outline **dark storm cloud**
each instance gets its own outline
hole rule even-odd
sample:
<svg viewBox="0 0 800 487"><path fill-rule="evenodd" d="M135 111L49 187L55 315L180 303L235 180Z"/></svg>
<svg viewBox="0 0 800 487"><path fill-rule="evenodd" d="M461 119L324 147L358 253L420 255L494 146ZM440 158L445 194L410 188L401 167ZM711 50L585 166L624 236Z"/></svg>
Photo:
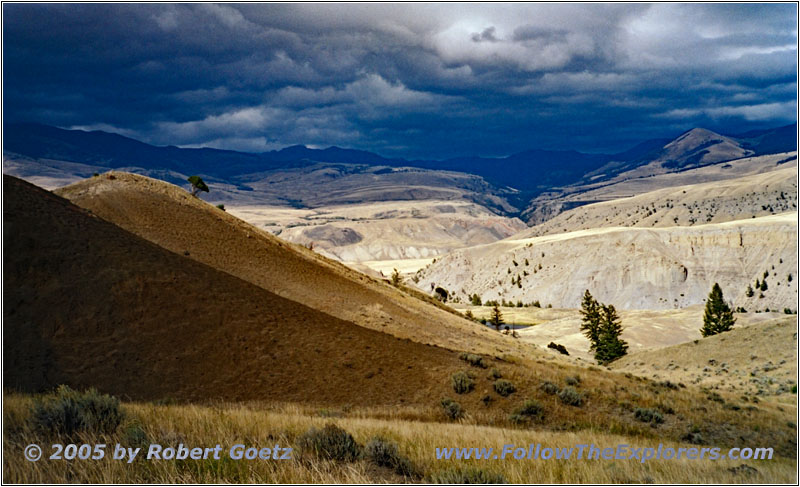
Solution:
<svg viewBox="0 0 800 487"><path fill-rule="evenodd" d="M293 144L338 145L373 150L390 155L442 157L465 154L501 155L532 147L619 150L646 138L668 136L697 125L730 133L795 121L797 36L795 4L608 4L121 4L4 4L4 116L6 121L29 120L69 127L101 128L160 144L215 147L259 151Z"/></svg>

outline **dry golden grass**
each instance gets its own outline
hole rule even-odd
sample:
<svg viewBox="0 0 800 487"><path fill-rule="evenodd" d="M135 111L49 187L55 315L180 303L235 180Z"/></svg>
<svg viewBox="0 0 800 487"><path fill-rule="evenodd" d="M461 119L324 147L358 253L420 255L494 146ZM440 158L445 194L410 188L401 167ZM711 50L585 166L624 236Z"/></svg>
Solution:
<svg viewBox="0 0 800 487"><path fill-rule="evenodd" d="M440 423L403 419L402 415L425 416L426 411L364 410L344 412L321 411L295 405L261 404L157 405L146 403L124 403L127 418L117 433L101 440L105 443L130 445L124 430L137 423L147 435L147 443L175 444L182 442L188 446L212 447L219 443L223 447L222 460L146 461L140 458L131 464L107 459L95 461L52 461L44 458L35 463L25 461L21 453L25 445L36 442L43 446L48 439L36 437L26 425L32 398L8 393L4 398L4 452L3 481L13 483L214 483L227 482L250 483L375 483L420 481L428 477L403 478L386 469L374 466L363 460L352 463L322 461L295 451L291 461L252 460L234 461L226 458L230 446L241 443L259 447L286 446L295 447L298 437L313 426L320 427L332 422L349 431L362 446L376 434L398 442L400 453L408 457L426 476L455 467L468 465L503 475L508 483L796 483L796 459L784 457L758 461L704 460L653 460L642 464L637 461L572 460L435 460L435 447L491 447L501 450L504 444L526 445L537 442L545 446L564 447L590 442L603 447L627 444L637 447L678 446L678 443L637 436L625 436L594 431L559 432L479 426L468 421L460 423ZM744 463L756 469L754 473L735 473L729 470ZM86 437L83 442L96 443L102 439Z"/></svg>
<svg viewBox="0 0 800 487"><path fill-rule="evenodd" d="M739 319L733 329L728 332L656 350L644 351L625 356L611 365L612 369L658 380L681 381L707 388L763 397L770 396L775 400L795 405L797 396L790 391L797 385L797 317L787 316L758 323L740 325L742 314Z"/></svg>

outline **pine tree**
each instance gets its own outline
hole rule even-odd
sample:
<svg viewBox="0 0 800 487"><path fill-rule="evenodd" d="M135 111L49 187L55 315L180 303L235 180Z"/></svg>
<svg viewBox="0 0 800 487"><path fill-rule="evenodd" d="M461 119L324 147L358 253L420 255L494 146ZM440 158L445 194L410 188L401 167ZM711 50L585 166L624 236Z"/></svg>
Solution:
<svg viewBox="0 0 800 487"><path fill-rule="evenodd" d="M736 320L729 306L725 303L722 290L718 283L715 283L712 288L707 300L703 321L704 323L701 332L704 337L715 335L722 332L729 331L733 326Z"/></svg>
<svg viewBox="0 0 800 487"><path fill-rule="evenodd" d="M628 345L626 341L621 339L620 336L623 330L619 317L613 305L602 305L601 320L599 330L598 343L595 352L595 357L598 362L602 364L606 364L615 360L623 356L627 353Z"/></svg>
<svg viewBox="0 0 800 487"><path fill-rule="evenodd" d="M490 323L495 327L497 331L500 331L500 328L504 323L501 312L497 303L495 303L492 310L492 314L490 319Z"/></svg>
<svg viewBox="0 0 800 487"><path fill-rule="evenodd" d="M584 292L584 295L581 306L582 323L580 329L590 342L590 350L595 350L598 344L600 323L601 319L600 311L600 307L597 301L593 298L588 289Z"/></svg>
<svg viewBox="0 0 800 487"><path fill-rule="evenodd" d="M766 291L768 288L767 281L765 277L764 279L761 283L760 288L761 291Z"/></svg>
<svg viewBox="0 0 800 487"><path fill-rule="evenodd" d="M753 297L754 295L754 291L753 289L749 284L746 291L746 296L749 297Z"/></svg>

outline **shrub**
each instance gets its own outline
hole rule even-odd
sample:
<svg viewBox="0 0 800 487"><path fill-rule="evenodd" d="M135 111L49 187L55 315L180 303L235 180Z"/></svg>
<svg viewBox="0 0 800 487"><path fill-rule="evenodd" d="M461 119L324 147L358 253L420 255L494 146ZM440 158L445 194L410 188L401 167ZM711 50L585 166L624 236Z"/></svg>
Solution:
<svg viewBox="0 0 800 487"><path fill-rule="evenodd" d="M515 392L516 390L515 386L510 381L503 379L499 379L494 382L494 389L500 396L506 397Z"/></svg>
<svg viewBox="0 0 800 487"><path fill-rule="evenodd" d="M510 420L514 423L518 424L532 420L542 420L544 417L544 409L538 401L528 400L520 407L515 409L510 416Z"/></svg>
<svg viewBox="0 0 800 487"><path fill-rule="evenodd" d="M581 381L580 377L576 375L577 376L572 376L568 377L565 379L565 383L570 386L577 386L580 382Z"/></svg>
<svg viewBox="0 0 800 487"><path fill-rule="evenodd" d="M583 404L583 395L569 385L559 392L558 395L562 403L568 405L579 407Z"/></svg>
<svg viewBox="0 0 800 487"><path fill-rule="evenodd" d="M501 474L473 467L462 467L455 467L442 471L431 474L428 479L430 483L443 484L502 484L507 483L505 477Z"/></svg>
<svg viewBox="0 0 800 487"><path fill-rule="evenodd" d="M56 393L35 402L32 408L31 417L32 429L41 433L63 436L72 439L78 433L113 434L122 422L124 416L117 398L100 393L94 389L90 389L84 392L74 390L65 385L57 387Z"/></svg>
<svg viewBox="0 0 800 487"><path fill-rule="evenodd" d="M474 386L474 382L467 373L461 371L452 375L451 380L454 391L459 394L464 394L468 393L473 390Z"/></svg>
<svg viewBox="0 0 800 487"><path fill-rule="evenodd" d="M463 409L459 403L448 398L446 398L441 400L441 405L445 414L449 419L453 420L457 420L463 417L464 415Z"/></svg>
<svg viewBox="0 0 800 487"><path fill-rule="evenodd" d="M482 368L486 368L489 366L483 361L483 357L479 355L468 353L463 353L459 355L459 359L463 360L473 366Z"/></svg>
<svg viewBox="0 0 800 487"><path fill-rule="evenodd" d="M123 438L126 446L146 449L150 443L148 436L140 424L136 423L127 426L123 432Z"/></svg>
<svg viewBox="0 0 800 487"><path fill-rule="evenodd" d="M560 392L560 388L556 385L550 382L544 381L540 386L541 389L546 393L552 395L557 394Z"/></svg>
<svg viewBox="0 0 800 487"><path fill-rule="evenodd" d="M547 348L553 349L564 355L569 355L569 353L566 348L562 345L551 341L547 346Z"/></svg>
<svg viewBox="0 0 800 487"><path fill-rule="evenodd" d="M502 374L501 373L498 369L494 368L495 369L492 369L488 377L490 381L491 380L496 380L502 378Z"/></svg>
<svg viewBox="0 0 800 487"><path fill-rule="evenodd" d="M301 450L310 452L321 459L349 462L355 461L359 458L361 451L361 447L347 431L333 424L328 424L324 428L320 429L313 427L299 438L299 446Z"/></svg>
<svg viewBox="0 0 800 487"><path fill-rule="evenodd" d="M642 422L650 423L655 424L659 424L664 422L664 418L662 414L654 409L646 408L636 408L634 412L634 417L638 420Z"/></svg>
<svg viewBox="0 0 800 487"><path fill-rule="evenodd" d="M226 211L225 208L224 204L219 204L215 206L217 207L217 208L223 211Z"/></svg>
<svg viewBox="0 0 800 487"><path fill-rule="evenodd" d="M380 437L373 437L366 445L364 449L364 457L372 463L378 466L392 469L398 474L408 477L416 475L416 469L410 460L399 453L397 445L393 442Z"/></svg>

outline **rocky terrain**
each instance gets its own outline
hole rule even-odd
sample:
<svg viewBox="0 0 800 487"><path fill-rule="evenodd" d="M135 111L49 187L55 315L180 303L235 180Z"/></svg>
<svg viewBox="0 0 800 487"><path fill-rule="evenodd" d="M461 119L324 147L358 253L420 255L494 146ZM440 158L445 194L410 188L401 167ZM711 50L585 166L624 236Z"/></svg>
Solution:
<svg viewBox="0 0 800 487"><path fill-rule="evenodd" d="M455 249L492 242L508 237L528 227L519 220L496 215L479 205L462 200L425 200L421 201L388 201L347 205L327 206L319 208L290 210L281 208L253 206L234 206L225 208L231 213L254 225L269 231L283 239L313 248L318 252L345 262L379 261L432 258Z"/></svg>
<svg viewBox="0 0 800 487"><path fill-rule="evenodd" d="M589 289L597 299L623 309L662 309L679 308L703 303L713 283L718 282L733 306L753 310L797 308L797 212L790 212L778 215L687 227L649 228L602 228L528 238L511 238L490 244L455 251L437 260L416 275L420 289L429 289L431 283L443 287L463 302L469 302L468 296L478 294L484 300L501 300L531 302L537 300L555 307L576 308L585 289ZM748 287L766 278L765 291L754 291L752 296L747 296Z"/></svg>

